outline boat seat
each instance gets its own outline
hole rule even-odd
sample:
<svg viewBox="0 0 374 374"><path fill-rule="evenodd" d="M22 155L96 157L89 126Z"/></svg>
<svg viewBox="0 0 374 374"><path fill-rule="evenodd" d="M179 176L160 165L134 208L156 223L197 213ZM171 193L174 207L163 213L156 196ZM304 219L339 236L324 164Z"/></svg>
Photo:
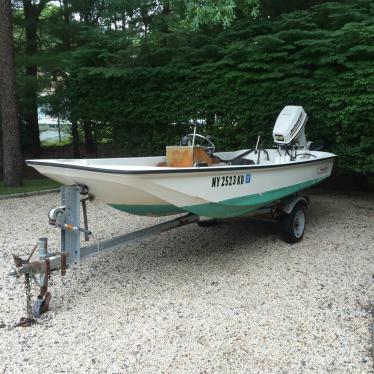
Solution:
<svg viewBox="0 0 374 374"><path fill-rule="evenodd" d="M253 165L256 163L251 159L240 158L232 160L231 165Z"/></svg>

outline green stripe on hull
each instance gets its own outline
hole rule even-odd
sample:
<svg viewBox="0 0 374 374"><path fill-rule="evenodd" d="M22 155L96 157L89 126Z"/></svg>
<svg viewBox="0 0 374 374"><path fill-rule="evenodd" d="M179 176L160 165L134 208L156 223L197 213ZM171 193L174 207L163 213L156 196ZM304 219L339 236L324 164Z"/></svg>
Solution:
<svg viewBox="0 0 374 374"><path fill-rule="evenodd" d="M180 208L172 205L133 205L109 204L114 208L128 213L137 215L162 216L188 212L203 216L214 218L227 218L245 215L253 211L274 201L282 198L321 182L327 177L321 177L316 179L285 187L265 192L261 194L256 194L248 195L226 200L216 203L208 203L186 206Z"/></svg>
<svg viewBox="0 0 374 374"><path fill-rule="evenodd" d="M164 216L187 212L183 209L179 208L172 205L130 205L114 204L110 204L110 206L118 210L132 214L136 215L145 216Z"/></svg>
<svg viewBox="0 0 374 374"><path fill-rule="evenodd" d="M187 211L199 215L214 218L227 218L245 215L272 202L290 195L304 189L321 182L321 181L327 177L322 177L313 180L265 192L261 194L254 194L226 200L216 203L208 203L182 207Z"/></svg>

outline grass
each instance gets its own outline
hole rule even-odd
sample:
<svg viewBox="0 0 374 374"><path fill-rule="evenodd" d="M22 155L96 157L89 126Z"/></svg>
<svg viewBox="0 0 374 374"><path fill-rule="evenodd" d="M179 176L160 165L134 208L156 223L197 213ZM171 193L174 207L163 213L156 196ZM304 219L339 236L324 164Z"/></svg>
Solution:
<svg viewBox="0 0 374 374"><path fill-rule="evenodd" d="M56 188L57 188L61 185L56 182L46 178L44 179L34 179L24 180L23 186L21 187L5 187L3 181L0 181L0 195L4 195L20 193L36 191L45 190Z"/></svg>
<svg viewBox="0 0 374 374"><path fill-rule="evenodd" d="M51 139L43 140L41 143L43 147L62 147L71 144L71 139L69 138L65 138L61 140L61 142L57 139Z"/></svg>

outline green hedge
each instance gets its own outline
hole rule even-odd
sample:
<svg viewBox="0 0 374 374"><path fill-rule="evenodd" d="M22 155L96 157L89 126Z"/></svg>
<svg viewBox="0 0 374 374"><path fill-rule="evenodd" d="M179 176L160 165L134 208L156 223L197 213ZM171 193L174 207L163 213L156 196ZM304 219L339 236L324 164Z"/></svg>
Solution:
<svg viewBox="0 0 374 374"><path fill-rule="evenodd" d="M154 32L147 40L132 46L115 33L93 36L81 50L75 51L74 60L79 67L70 77L68 84L72 115L76 118L93 120L97 127L113 130L113 140L119 143L125 155L134 155L163 153L165 144L175 142L186 130L171 124L195 118L205 118L208 122L207 131L214 134L219 150L251 146L260 131L270 146L272 128L277 115L286 104L303 105L309 116L307 132L311 140L324 139L328 150L339 154L339 167L345 171L368 175L374 173L374 3L370 0L325 2L306 11L295 11L274 19L239 19L228 29L208 28L192 31L162 33Z"/></svg>

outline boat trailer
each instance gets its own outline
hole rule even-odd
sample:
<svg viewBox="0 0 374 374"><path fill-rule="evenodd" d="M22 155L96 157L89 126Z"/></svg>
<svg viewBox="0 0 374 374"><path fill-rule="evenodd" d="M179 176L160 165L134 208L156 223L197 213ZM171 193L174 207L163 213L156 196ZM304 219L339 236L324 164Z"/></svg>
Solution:
<svg viewBox="0 0 374 374"><path fill-rule="evenodd" d="M86 204L91 198L87 187L79 185L61 187L60 196L61 206L51 209L48 215L50 224L59 229L61 233L60 250L55 252L50 251L48 247L48 239L44 237L39 239L38 243L33 249L27 259L23 259L17 255L13 255L14 265L8 275L18 278L24 276L26 295L26 305L27 317L22 317L17 326L29 326L38 318L49 309L51 294L48 290L48 282L52 273L60 272L62 276L66 275L67 269L89 257L117 249L123 246L146 238L152 235L197 222L200 226L208 226L217 221L216 219L208 219L193 214L189 214L146 228L95 243L91 245L81 246L81 235L84 235L85 241L89 241L91 233L88 227ZM306 196L292 195L271 206L258 210L252 218L261 219L270 214L271 220L290 215L296 207L300 205L306 208L310 202ZM31 298L31 284L32 280L39 286L39 294L33 306ZM38 247L38 260L30 260ZM82 205L83 227L81 227L81 220L80 209ZM36 279L37 274L40 280ZM302 234L304 229L303 225Z"/></svg>

